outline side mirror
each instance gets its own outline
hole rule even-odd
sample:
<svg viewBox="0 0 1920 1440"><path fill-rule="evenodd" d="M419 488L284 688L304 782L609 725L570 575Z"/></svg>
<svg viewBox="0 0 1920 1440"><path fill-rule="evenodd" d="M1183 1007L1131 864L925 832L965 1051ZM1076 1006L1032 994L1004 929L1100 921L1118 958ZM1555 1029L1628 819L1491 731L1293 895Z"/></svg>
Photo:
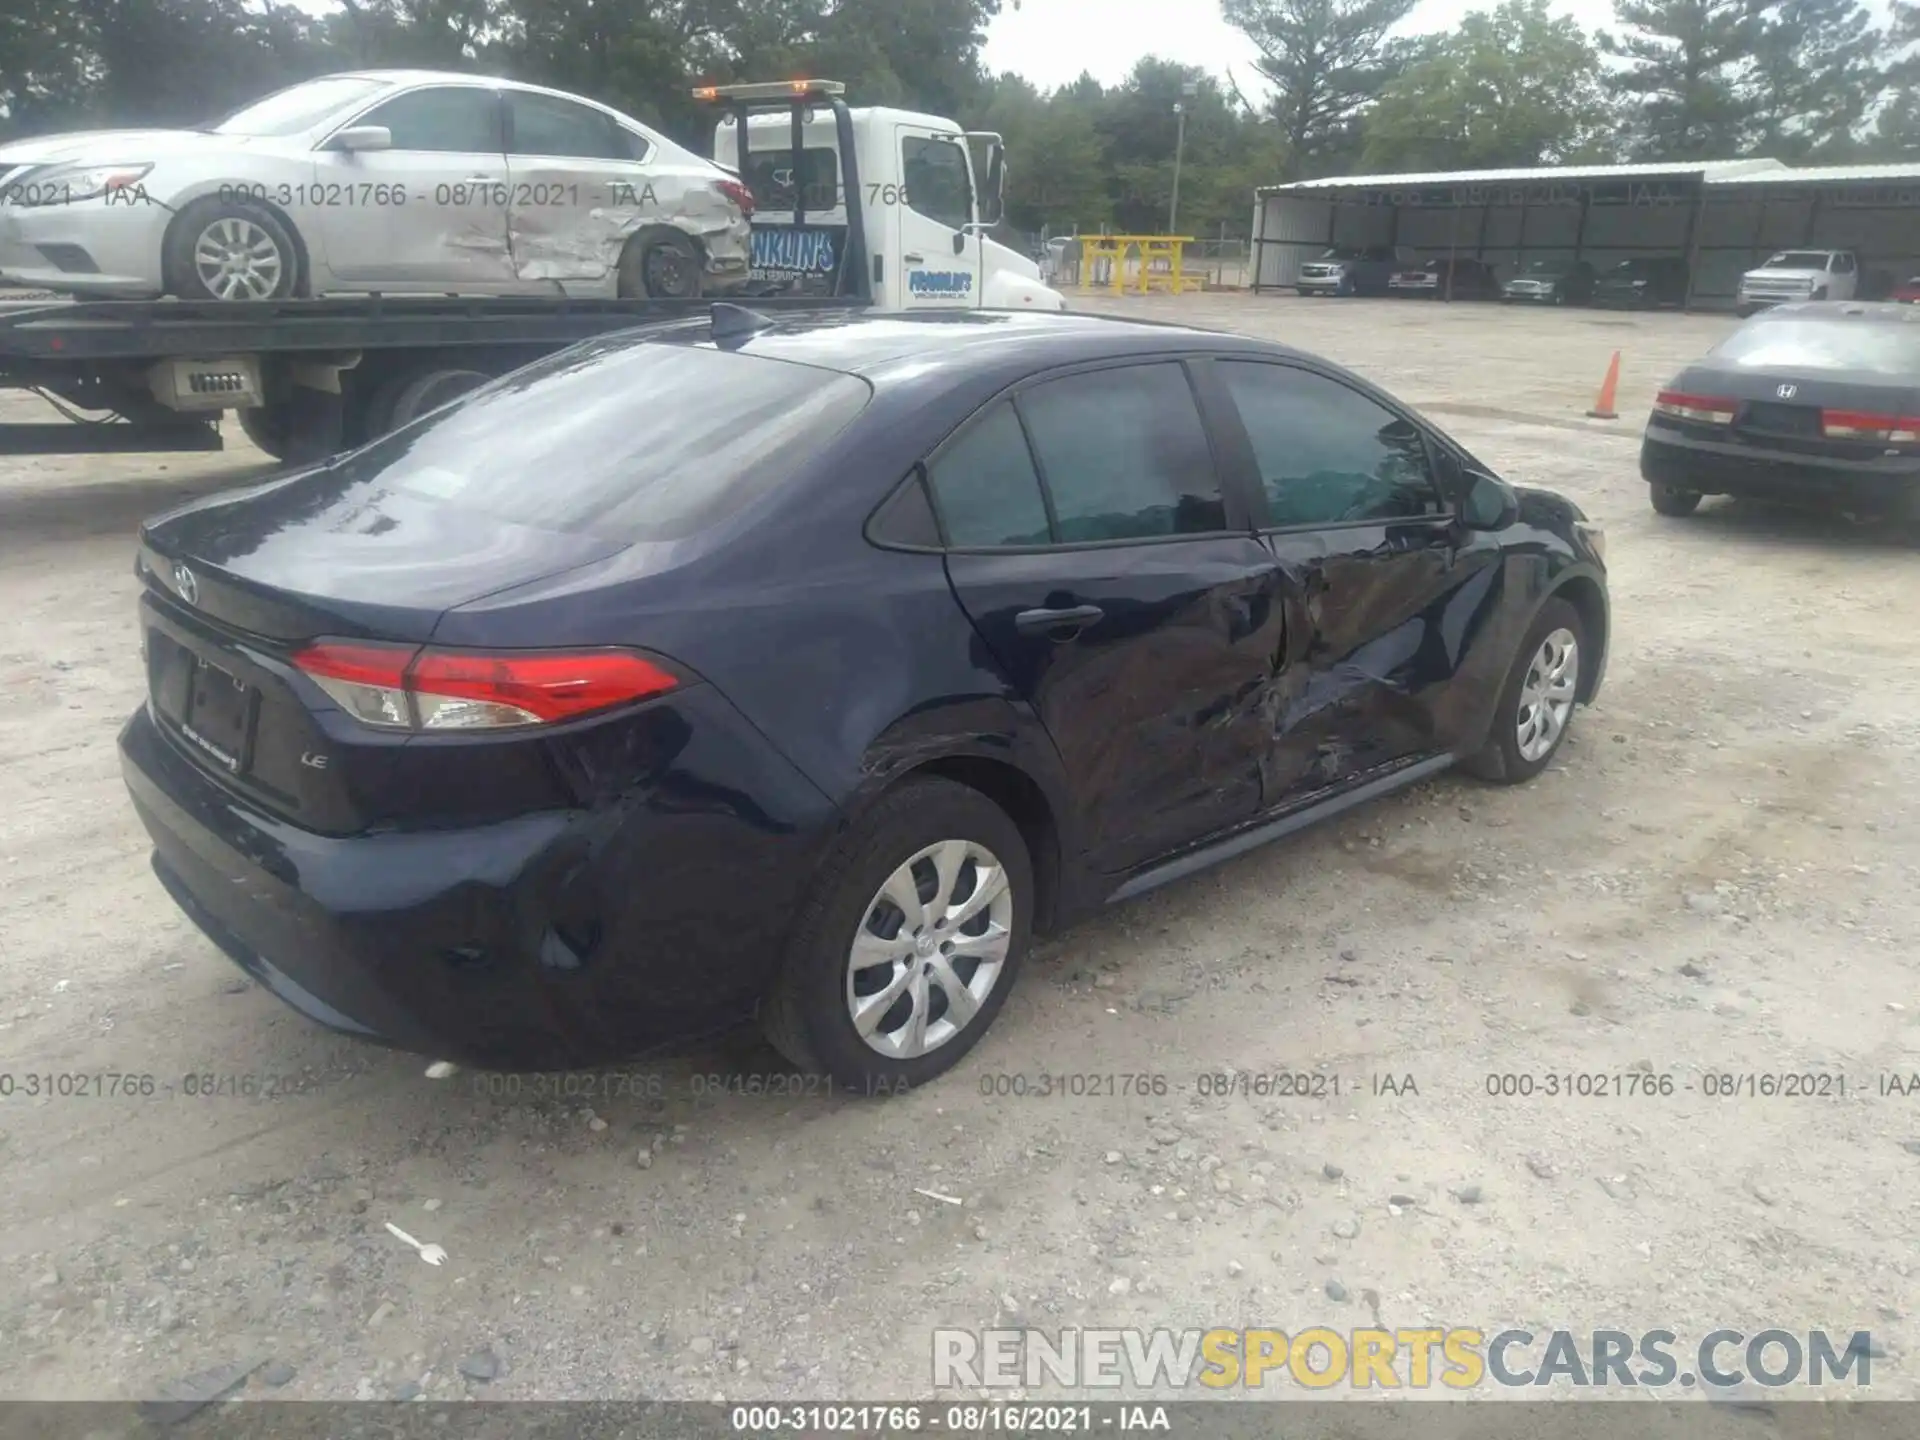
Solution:
<svg viewBox="0 0 1920 1440"><path fill-rule="evenodd" d="M393 145L390 128L370 125L345 128L334 136L331 148L348 153L372 152L389 150Z"/></svg>
<svg viewBox="0 0 1920 1440"><path fill-rule="evenodd" d="M982 221L988 225L997 225L1003 220L1005 212L1005 192L1007 175L1005 147L997 142L989 147L988 170L982 202Z"/></svg>
<svg viewBox="0 0 1920 1440"><path fill-rule="evenodd" d="M957 256L964 255L968 248L968 241L969 233L976 227L968 226L955 232L952 243L952 251Z"/></svg>
<svg viewBox="0 0 1920 1440"><path fill-rule="evenodd" d="M1458 500L1460 521L1468 530L1497 531L1510 527L1517 520L1519 511L1518 497L1505 482L1487 473L1464 468L1460 471Z"/></svg>

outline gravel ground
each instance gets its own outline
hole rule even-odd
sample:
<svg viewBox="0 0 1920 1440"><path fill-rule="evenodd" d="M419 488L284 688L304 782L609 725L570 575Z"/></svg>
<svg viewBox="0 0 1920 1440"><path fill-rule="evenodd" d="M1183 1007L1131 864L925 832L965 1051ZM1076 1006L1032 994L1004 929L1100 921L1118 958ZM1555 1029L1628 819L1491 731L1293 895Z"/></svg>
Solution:
<svg viewBox="0 0 1920 1440"><path fill-rule="evenodd" d="M1915 1397L1920 1099L1881 1096L1878 1077L1920 1071L1916 783L1915 550L1877 532L1713 502L1687 522L1654 517L1635 474L1638 421L1657 382L1731 323L1709 318L1207 296L1093 304L1281 337L1354 366L1420 406L1513 480L1559 487L1609 527L1616 638L1607 688L1541 781L1512 791L1447 777L1112 912L1045 946L995 1030L946 1082L888 1102L732 1093L725 1082L778 1067L750 1035L596 1077L424 1079L420 1063L324 1035L242 980L160 892L115 767L114 732L141 697L129 540L141 516L261 472L235 427L226 455L0 461L0 1070L155 1076L153 1096L0 1097L0 1396L140 1397L193 1372L259 1361L245 1392L299 1398L876 1397L926 1394L935 1325L1463 1325L1875 1332L1875 1396ZM1573 1071L1674 1077L1669 1097L1556 1099L1489 1096L1488 1075ZM1810 1071L1848 1077L1846 1098L1707 1098L1704 1075ZM1042 1072L1163 1077L1164 1095L1016 1097L982 1093ZM1337 1075L1338 1099L1204 1093L1226 1072ZM1581 418L1613 349L1626 352L1618 424ZM387 1221L450 1254L433 1268L386 1232ZM201 1074L248 1093L189 1094Z"/></svg>

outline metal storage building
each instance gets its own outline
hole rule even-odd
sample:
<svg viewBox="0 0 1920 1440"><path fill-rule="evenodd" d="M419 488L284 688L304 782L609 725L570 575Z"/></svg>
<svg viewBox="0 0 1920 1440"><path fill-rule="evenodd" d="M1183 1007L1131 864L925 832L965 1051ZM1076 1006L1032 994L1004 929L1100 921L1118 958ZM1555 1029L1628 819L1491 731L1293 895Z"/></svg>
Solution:
<svg viewBox="0 0 1920 1440"><path fill-rule="evenodd" d="M1395 246L1407 260L1454 253L1481 258L1505 278L1535 258L1581 257L1602 268L1637 255L1678 254L1690 259L1690 304L1706 309L1731 306L1740 275L1784 247L1848 248L1859 252L1866 274L1894 284L1920 271L1920 164L1790 168L1777 160L1753 160L1336 177L1263 187L1255 191L1253 289L1291 286L1301 263L1331 245Z"/></svg>

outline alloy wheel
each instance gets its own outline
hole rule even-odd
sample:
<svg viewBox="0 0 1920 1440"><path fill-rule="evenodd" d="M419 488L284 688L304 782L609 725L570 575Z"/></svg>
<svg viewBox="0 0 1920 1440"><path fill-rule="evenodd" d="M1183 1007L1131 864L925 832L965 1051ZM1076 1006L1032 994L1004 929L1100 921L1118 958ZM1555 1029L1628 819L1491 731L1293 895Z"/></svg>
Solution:
<svg viewBox="0 0 1920 1440"><path fill-rule="evenodd" d="M897 867L869 901L848 955L846 1002L856 1032L870 1049L895 1060L915 1059L952 1041L977 1017L1004 971L1013 932L1013 894L1005 868L990 850L974 841L946 839L925 847Z"/></svg>
<svg viewBox="0 0 1920 1440"><path fill-rule="evenodd" d="M222 300L258 300L271 298L280 287L287 263L272 233L246 217L228 215L212 221L197 237L192 255L196 273L207 292Z"/></svg>
<svg viewBox="0 0 1920 1440"><path fill-rule="evenodd" d="M1546 636L1530 663L1519 697L1516 740L1520 757L1531 763L1540 759L1551 751L1564 731L1575 700L1579 675L1579 654L1577 637L1567 628L1557 628Z"/></svg>

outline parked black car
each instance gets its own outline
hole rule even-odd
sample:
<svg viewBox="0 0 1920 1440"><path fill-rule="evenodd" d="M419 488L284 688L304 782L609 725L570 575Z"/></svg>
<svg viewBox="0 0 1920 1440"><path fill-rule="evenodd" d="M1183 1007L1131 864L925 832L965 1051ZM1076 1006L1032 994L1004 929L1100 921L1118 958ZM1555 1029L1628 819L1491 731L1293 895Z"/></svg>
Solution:
<svg viewBox="0 0 1920 1440"><path fill-rule="evenodd" d="M1003 1004L1032 936L1460 763L1487 777L1524 782L1546 766L1604 670L1610 623L1600 535L1566 499L1506 485L1452 440L1361 379L1299 353L1247 338L1085 316L1024 314L770 319L721 305L712 324L678 322L587 343L498 380L359 451L245 493L203 499L143 526L138 561L150 697L121 735L125 775L166 889L213 940L275 994L324 1025L443 1058L506 1069L588 1064L754 1013L794 1065L869 1089L926 1081L964 1055Z"/></svg>
<svg viewBox="0 0 1920 1440"><path fill-rule="evenodd" d="M1503 300L1517 303L1564 304L1588 304L1593 298L1596 282L1596 271L1591 263L1583 260L1542 258L1533 260L1519 274L1505 282L1501 292Z"/></svg>
<svg viewBox="0 0 1920 1440"><path fill-rule="evenodd" d="M1602 306L1637 308L1684 305L1688 294L1689 265L1683 256L1653 256L1629 258L1598 274L1593 292L1593 303Z"/></svg>
<svg viewBox="0 0 1920 1440"><path fill-rule="evenodd" d="M1641 468L1655 511L1672 516L1692 513L1706 494L1725 494L1920 520L1920 313L1894 302L1795 302L1760 312L1659 392L1642 441Z"/></svg>
<svg viewBox="0 0 1920 1440"><path fill-rule="evenodd" d="M1396 271L1389 281L1390 294L1420 298L1489 299L1498 298L1500 287L1492 267L1475 258L1442 256Z"/></svg>

